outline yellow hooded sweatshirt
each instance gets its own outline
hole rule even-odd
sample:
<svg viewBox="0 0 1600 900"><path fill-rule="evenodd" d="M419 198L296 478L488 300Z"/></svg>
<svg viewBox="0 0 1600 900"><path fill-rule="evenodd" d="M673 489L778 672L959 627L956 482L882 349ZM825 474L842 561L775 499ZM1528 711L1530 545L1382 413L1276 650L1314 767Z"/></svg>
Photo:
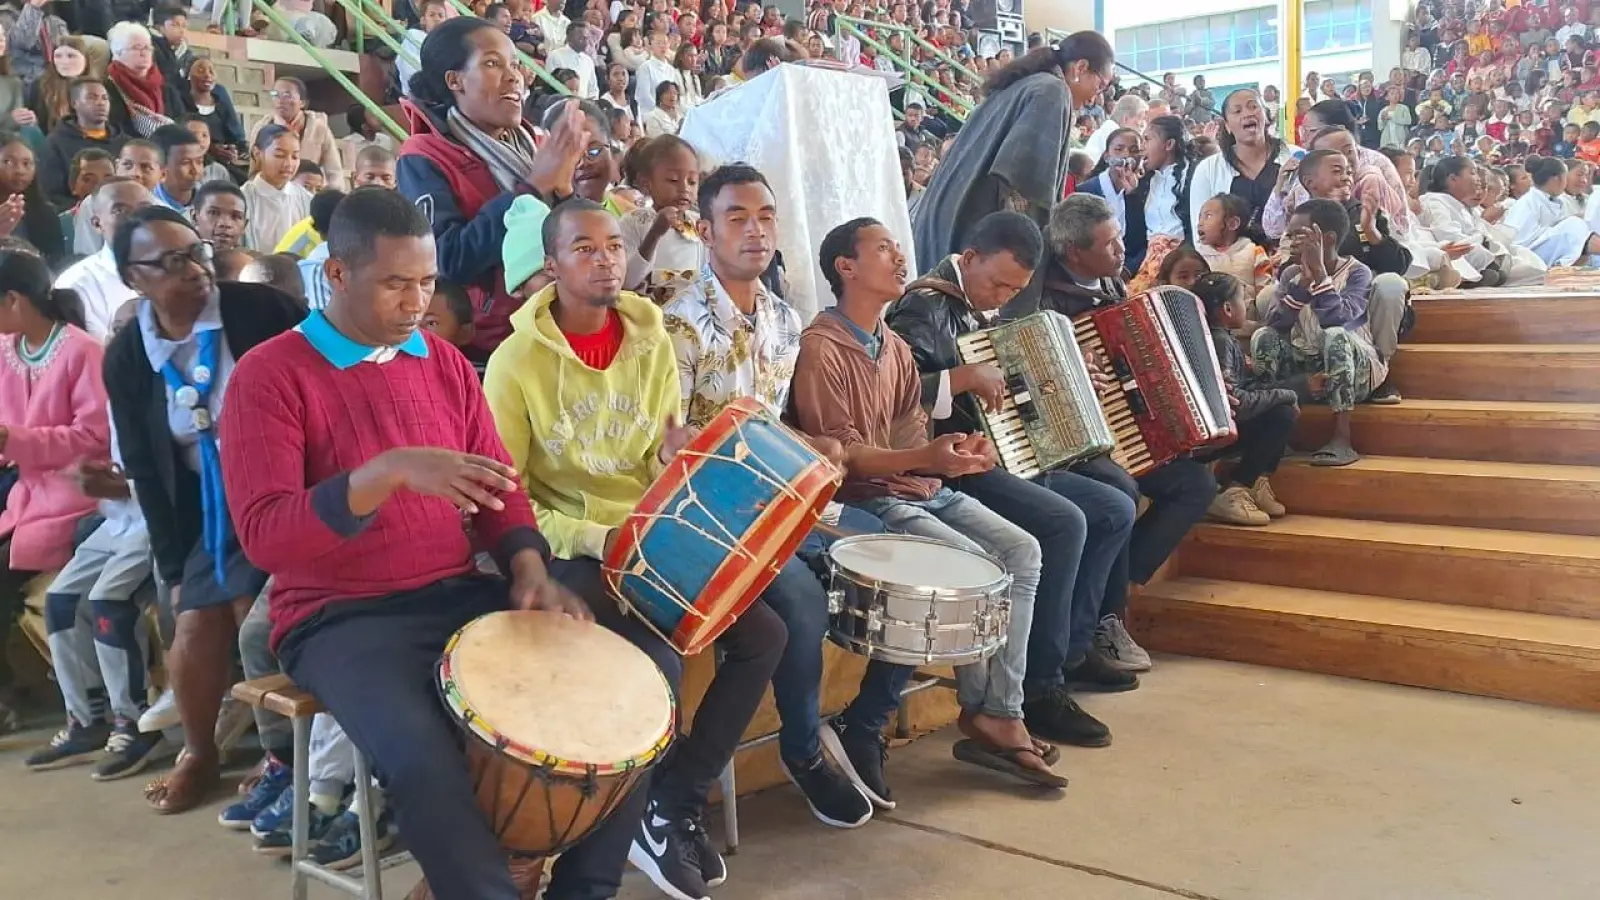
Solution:
<svg viewBox="0 0 1600 900"><path fill-rule="evenodd" d="M625 328L621 349L607 370L596 370L578 360L551 313L557 290L553 284L540 291L510 317L514 333L492 353L483 386L500 435L536 511L538 525L559 558L602 557L607 533L622 523L663 468L657 459L667 417L681 415L680 387L673 348L663 328L661 311L649 299L624 291L616 307Z"/></svg>

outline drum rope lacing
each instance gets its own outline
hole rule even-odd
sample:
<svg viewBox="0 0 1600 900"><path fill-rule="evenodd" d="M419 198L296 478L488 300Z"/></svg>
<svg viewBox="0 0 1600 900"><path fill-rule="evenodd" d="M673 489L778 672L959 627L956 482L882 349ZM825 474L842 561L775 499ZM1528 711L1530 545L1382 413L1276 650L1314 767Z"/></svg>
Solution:
<svg viewBox="0 0 1600 900"><path fill-rule="evenodd" d="M700 499L692 482L686 481L682 488L686 495L670 512L635 513L630 522L641 534L657 521L673 522L695 533L732 556L737 555L752 563L757 561L756 556L743 546L741 539L714 517ZM740 437L735 443L733 454L685 450L680 453L680 458L684 457L726 462L742 467L792 500L803 499L798 491L750 451L741 424L734 426ZM641 543L637 548L638 561L623 574L639 578L651 587L659 591L688 614L703 621L709 617L669 581L648 561ZM698 510L721 531L721 537L688 520L684 512L692 508Z"/></svg>

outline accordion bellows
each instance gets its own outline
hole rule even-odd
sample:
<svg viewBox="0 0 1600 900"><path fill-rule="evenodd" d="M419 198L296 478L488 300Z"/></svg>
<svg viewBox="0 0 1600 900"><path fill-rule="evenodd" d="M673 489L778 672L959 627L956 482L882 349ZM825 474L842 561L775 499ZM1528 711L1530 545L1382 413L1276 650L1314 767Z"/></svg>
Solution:
<svg viewBox="0 0 1600 900"><path fill-rule="evenodd" d="M1090 312L1074 320L1077 342L1108 362L1118 387L1100 398L1117 443L1111 458L1136 477L1183 455L1197 450L1230 443L1237 434L1222 373L1201 303L1195 295L1179 287L1161 286L1119 304Z"/></svg>
<svg viewBox="0 0 1600 900"><path fill-rule="evenodd" d="M1006 380L1005 398L1001 408L990 412L979 404L980 421L996 449L1001 467L1023 479L1111 451L1115 442L1074 336L1072 323L1062 315L1045 310L1006 324L958 337L958 349L964 365L991 364L1000 369Z"/></svg>

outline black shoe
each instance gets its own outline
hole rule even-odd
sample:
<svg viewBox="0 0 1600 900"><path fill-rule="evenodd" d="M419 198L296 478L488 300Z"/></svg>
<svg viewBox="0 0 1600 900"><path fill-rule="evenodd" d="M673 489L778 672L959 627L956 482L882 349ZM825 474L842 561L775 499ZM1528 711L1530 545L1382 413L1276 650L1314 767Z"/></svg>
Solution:
<svg viewBox="0 0 1600 900"><path fill-rule="evenodd" d="M819 751L808 763L796 763L780 757L780 764L785 774L802 792L813 814L825 824L839 828L857 828L872 818L873 805L862 790L829 764L826 755Z"/></svg>
<svg viewBox="0 0 1600 900"><path fill-rule="evenodd" d="M1076 665L1064 668L1063 672L1067 688L1076 691L1111 693L1134 690L1140 685L1137 675L1117 668L1101 653L1091 648L1083 660Z"/></svg>
<svg viewBox="0 0 1600 900"><path fill-rule="evenodd" d="M107 781L130 777L139 773L169 750L162 732L143 733L138 730L136 721L119 719L109 737L104 752L104 757L93 773L92 778L97 781Z"/></svg>
<svg viewBox="0 0 1600 900"><path fill-rule="evenodd" d="M25 766L31 771L47 771L90 762L102 756L111 729L103 721L90 725L81 725L68 718L67 727L56 734L48 745L31 754L25 761Z"/></svg>
<svg viewBox="0 0 1600 900"><path fill-rule="evenodd" d="M664 893L675 900L709 900L709 888L702 874L699 849L703 833L693 815L664 818L653 800L643 816L638 831L629 849L628 861L645 874Z"/></svg>
<svg viewBox="0 0 1600 900"><path fill-rule="evenodd" d="M697 830L695 834L701 875L708 888L718 887L726 881L728 873L724 859L718 850L713 846L706 823L704 809L696 817Z"/></svg>
<svg viewBox="0 0 1600 900"><path fill-rule="evenodd" d="M1081 708L1070 696L1065 688L1056 687L1043 696L1024 703L1023 708L1024 718L1030 733L1047 741L1081 747L1103 747L1111 744L1111 734L1108 727Z"/></svg>
<svg viewBox="0 0 1600 900"><path fill-rule="evenodd" d="M887 758L887 743L881 731L848 727L842 717L835 717L827 723L820 733L821 744L846 776L879 809L895 809L895 804L884 774L884 763Z"/></svg>

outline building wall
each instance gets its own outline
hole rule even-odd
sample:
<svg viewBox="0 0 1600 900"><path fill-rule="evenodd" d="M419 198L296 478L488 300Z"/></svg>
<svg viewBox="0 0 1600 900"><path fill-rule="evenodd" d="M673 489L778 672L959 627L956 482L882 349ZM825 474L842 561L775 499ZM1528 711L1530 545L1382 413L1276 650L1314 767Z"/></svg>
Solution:
<svg viewBox="0 0 1600 900"><path fill-rule="evenodd" d="M1166 71L1178 74L1181 83L1190 83L1194 75L1202 73L1213 90L1244 86L1281 85L1277 4L1260 0L1188 0L1180 6L1111 1L1102 4L1103 31L1117 49L1119 62L1135 68L1158 80ZM1392 41L1391 0L1309 0L1299 7L1305 17L1303 72L1312 71L1344 81L1357 72L1375 68L1374 39ZM1385 60L1398 58L1398 43L1394 51L1377 54ZM1394 7L1404 7L1408 0L1394 0ZM1030 24L1036 7L1029 6Z"/></svg>
<svg viewBox="0 0 1600 900"><path fill-rule="evenodd" d="M1096 21L1096 9L1102 5L1103 0L1022 0L1023 12L1028 31L1042 33L1048 29L1070 32L1085 30L1100 30Z"/></svg>

